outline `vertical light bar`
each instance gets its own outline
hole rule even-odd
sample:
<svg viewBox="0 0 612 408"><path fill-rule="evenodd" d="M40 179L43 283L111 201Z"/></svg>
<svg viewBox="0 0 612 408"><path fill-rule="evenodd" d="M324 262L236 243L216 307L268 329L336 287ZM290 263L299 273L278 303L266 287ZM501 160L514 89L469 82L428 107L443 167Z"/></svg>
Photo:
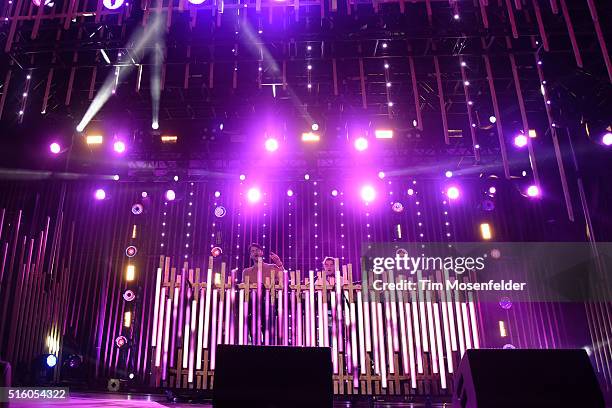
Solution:
<svg viewBox="0 0 612 408"><path fill-rule="evenodd" d="M343 350L342 321L342 308L341 289L342 285L339 265L336 261L335 281L336 289L336 307L337 327L338 347L340 352L344 351Z"/></svg>
<svg viewBox="0 0 612 408"><path fill-rule="evenodd" d="M452 351L457 351L457 342L455 328L455 319L452 306L453 304L452 296L450 291L447 286L445 290L442 295L445 300L446 308L447 306L448 319ZM449 276L448 271L443 271L445 281L449 281Z"/></svg>
<svg viewBox="0 0 612 408"><path fill-rule="evenodd" d="M157 344L157 336L158 322L160 302L161 278L161 268L157 268L156 282L155 287L155 298L154 309L153 324L151 344L154 348Z"/></svg>
<svg viewBox="0 0 612 408"><path fill-rule="evenodd" d="M372 347L370 335L371 335L370 328L370 312L369 303L367 297L367 291L366 293L366 298L364 298L363 306L364 316L364 329L365 345L365 349L368 353L372 351Z"/></svg>
<svg viewBox="0 0 612 408"><path fill-rule="evenodd" d="M338 373L338 351L337 326L337 322L335 317L336 311L335 296L332 295L330 298L331 302L332 318L332 362L334 371L334 375Z"/></svg>
<svg viewBox="0 0 612 408"><path fill-rule="evenodd" d="M289 273L286 269L283 272L283 302L284 306L283 321L283 343L286 347L289 343L289 310L288 312L289 304Z"/></svg>
<svg viewBox="0 0 612 408"><path fill-rule="evenodd" d="M505 322L502 320L501 320L497 323L499 323L499 327L500 337L507 337L507 332L505 326Z"/></svg>
<svg viewBox="0 0 612 408"><path fill-rule="evenodd" d="M379 340L378 329L378 325L376 315L377 315L376 308L376 301L372 300L370 303L372 320L371 319L373 350L374 368L376 374L380 374L379 353L378 338Z"/></svg>
<svg viewBox="0 0 612 408"><path fill-rule="evenodd" d="M211 331L210 354L210 367L213 371L215 367L216 357L216 320L217 312L216 314L217 306L217 291L216 289L212 291L212 310L211 314L212 318L211 327Z"/></svg>
<svg viewBox="0 0 612 408"><path fill-rule="evenodd" d="M271 319L270 316L270 291L266 291L264 296L265 300L264 307L265 315L263 316L264 320L264 344L266 345L270 345L270 326L269 324Z"/></svg>
<svg viewBox="0 0 612 408"><path fill-rule="evenodd" d="M167 374L168 364L168 356L170 324L170 313L171 303L170 299L166 299L165 316L165 326L164 330L165 332L163 340L163 357L162 374L162 378L166 378ZM161 349L161 344L160 342L158 349Z"/></svg>
<svg viewBox="0 0 612 408"><path fill-rule="evenodd" d="M344 315L345 337L345 342L346 342L345 346L346 364L348 373L352 374L353 370L352 357L352 348L351 335L350 316L349 305L345 302L343 302L344 306Z"/></svg>
<svg viewBox="0 0 612 408"><path fill-rule="evenodd" d="M258 261L257 274L257 306L253 312L253 316L256 316L256 340L255 345L261 345L261 338L262 318L261 307L263 304L263 270L262 261L260 257Z"/></svg>
<svg viewBox="0 0 612 408"><path fill-rule="evenodd" d="M219 291L219 304L218 309L217 326L218 324L217 333L216 344L221 344L223 335L224 317L224 303L230 300L222 296L224 290L222 287Z"/></svg>
<svg viewBox="0 0 612 408"><path fill-rule="evenodd" d="M323 332L324 338L324 347L328 347L330 346L329 337L329 326L328 311L329 307L327 301L323 302L323 322L324 328ZM327 297L327 290L323 296Z"/></svg>
<svg viewBox="0 0 612 408"><path fill-rule="evenodd" d="M433 373L438 373L438 366L437 357L438 351L436 347L434 324L433 317L432 304L430 295L430 291L427 291L426 298L426 305L428 324L428 328L430 343L430 348L432 364L432 369Z"/></svg>
<svg viewBox="0 0 612 408"><path fill-rule="evenodd" d="M421 271L417 271L418 303L418 309L420 313L420 317L422 340L422 344L423 352L427 352L429 351L427 335L426 306L424 300L424 295L423 290L420 284L419 284L423 278Z"/></svg>
<svg viewBox="0 0 612 408"><path fill-rule="evenodd" d="M423 373L423 364L422 357L423 351L421 347L421 335L419 331L419 323L416 296L416 292L411 292L412 302L411 306L412 310L414 329L415 337L414 335L415 343L415 347L417 362L418 373Z"/></svg>
<svg viewBox="0 0 612 408"><path fill-rule="evenodd" d="M359 343L359 361L361 375L366 373L365 366L365 359L366 351L365 347L364 328L364 316L362 296L362 291L358 290L357 293L357 313L358 319L357 323L358 327Z"/></svg>
<svg viewBox="0 0 612 408"><path fill-rule="evenodd" d="M277 334L276 338L279 341L273 344L284 344L286 338L284 335L284 318L283 320L285 306L283 300L284 299L282 291L278 289L277 294L277 300L278 298L277 307L278 307L277 312Z"/></svg>
<svg viewBox="0 0 612 408"><path fill-rule="evenodd" d="M380 362L381 384L382 388L387 389L387 371L385 361L385 357L384 336L383 329L382 308L382 304L377 302L377 318L378 334L381 344L379 348L380 356Z"/></svg>
<svg viewBox="0 0 612 408"><path fill-rule="evenodd" d="M206 291L205 307L204 328L204 332L203 347L207 349L208 343L208 339L210 324L210 310L212 282L212 270L210 267L207 272Z"/></svg>
<svg viewBox="0 0 612 408"><path fill-rule="evenodd" d="M194 340L196 325L196 319L197 303L195 299L193 299L191 305L191 315L190 336L189 351L188 349L189 359L188 368L189 366L188 375L188 383L193 383L194 379Z"/></svg>
<svg viewBox="0 0 612 408"><path fill-rule="evenodd" d="M471 329L473 334L473 344L476 349L480 348L479 344L478 325L477 327L475 308L472 293L468 293L468 304L470 316Z"/></svg>
<svg viewBox="0 0 612 408"><path fill-rule="evenodd" d="M297 292L299 293L296 293L297 313L296 312L295 317L297 320L297 346L301 346L303 345L302 324L303 321L302 316L303 316L302 309L302 305L301 292Z"/></svg>
<svg viewBox="0 0 612 408"><path fill-rule="evenodd" d="M257 337L260 335L259 330L256 329L257 319L257 306L256 302L257 300L255 296L256 290L251 290L251 312L252 310L251 317L251 345L257 345L258 343Z"/></svg>
<svg viewBox="0 0 612 408"><path fill-rule="evenodd" d="M159 367L161 363L161 357L163 333L163 328L165 307L163 305L165 301L166 288L165 287L161 289L160 302L160 313L158 321L157 336L157 343L155 365L157 367Z"/></svg>
<svg viewBox="0 0 612 408"><path fill-rule="evenodd" d="M438 308L436 303L432 304L434 316L435 326L436 342L438 353L438 363L440 372L441 388L443 389L447 389L447 382L444 363L442 347L442 338L441 334L439 313Z"/></svg>
<svg viewBox="0 0 612 408"><path fill-rule="evenodd" d="M314 277L314 271L310 269L309 273L310 281L310 288L309 292L310 300L310 326L311 324L310 331L311 339L310 343L311 347L316 345L316 339L315 316L315 300Z"/></svg>
<svg viewBox="0 0 612 408"><path fill-rule="evenodd" d="M324 321L323 309L322 290L317 290L318 313L318 320L317 318L318 325L318 343L317 343L319 347L325 347L325 336L324 332L327 330L327 326L325 326Z"/></svg>
<svg viewBox="0 0 612 408"><path fill-rule="evenodd" d="M405 305L403 299L402 291L399 291L398 294L399 310L400 326L400 336L402 363L403 372L406 374L410 373L408 360L407 337L406 326ZM415 374L412 372L411 376Z"/></svg>
<svg viewBox="0 0 612 408"><path fill-rule="evenodd" d="M305 312L304 316L305 320L305 345L307 346L311 346L310 338L310 298L309 293L305 293ZM298 316L301 320L301 316L298 315Z"/></svg>
<svg viewBox="0 0 612 408"><path fill-rule="evenodd" d="M240 289L239 292L239 306L238 329L238 344L240 345L244 345L244 289Z"/></svg>
<svg viewBox="0 0 612 408"><path fill-rule="evenodd" d="M198 327L197 344L196 351L197 349L196 358L196 369L199 370L202 368L202 363L203 337L204 313L204 289L200 287L199 300Z"/></svg>
<svg viewBox="0 0 612 408"><path fill-rule="evenodd" d="M445 346L448 370L449 373L453 373L453 364L450 335L449 332L448 311L446 299L446 289L440 290L440 297L441 301L440 303L442 314L442 323L444 334L444 344ZM443 278L439 273L440 281L444 282ZM442 350L439 351L442 353Z"/></svg>
<svg viewBox="0 0 612 408"><path fill-rule="evenodd" d="M408 320L411 315L411 307L410 303L406 302L405 304L406 320L406 324L408 344L409 357L410 365L410 369L411 385L414 390L417 386L416 377L417 374L415 366L415 352L413 343L413 339L418 339L418 335L413 337L412 329L412 325Z"/></svg>
<svg viewBox="0 0 612 408"><path fill-rule="evenodd" d="M389 373L395 373L394 360L393 336L392 332L391 323L391 317L389 300L385 298L385 323L386 327L385 330L388 350L387 353L389 361ZM382 314L382 303L380 306Z"/></svg>
<svg viewBox="0 0 612 408"><path fill-rule="evenodd" d="M191 309L188 303L186 309L186 316L184 325L183 348L183 355L182 368L188 368L188 357L189 357L188 353L189 347L190 331Z"/></svg>
<svg viewBox="0 0 612 408"><path fill-rule="evenodd" d="M459 293L457 289L454 294L454 310L456 317L456 322L458 334L459 346L460 354L460 358L462 357L465 351L465 344L463 330L463 325L461 313L461 309L459 299Z"/></svg>
<svg viewBox="0 0 612 408"><path fill-rule="evenodd" d="M466 345L466 349L471 349L472 347L472 343L470 337L469 324L469 320L468 320L466 303L462 301L461 306L462 317L464 329L464 336Z"/></svg>
<svg viewBox="0 0 612 408"><path fill-rule="evenodd" d="M355 302L350 302L350 312L351 334L352 358L352 362L354 378L353 384L354 388L357 388L359 383L358 380L358 373L357 369L358 359L358 349L357 336L356 317L356 313Z"/></svg>
<svg viewBox="0 0 612 408"><path fill-rule="evenodd" d="M173 317L172 322L172 327L170 355L170 365L174 367L175 351L175 344L176 334L177 330L176 330L179 300L179 294L180 292L179 287L175 287L174 292L174 296L172 314ZM181 333L181 331L179 328L178 332ZM180 286L184 288L184 284Z"/></svg>
<svg viewBox="0 0 612 408"><path fill-rule="evenodd" d="M230 344L230 307L232 302L231 301L231 290L233 289L226 289L226 294L225 315L225 327L224 340L224 344Z"/></svg>

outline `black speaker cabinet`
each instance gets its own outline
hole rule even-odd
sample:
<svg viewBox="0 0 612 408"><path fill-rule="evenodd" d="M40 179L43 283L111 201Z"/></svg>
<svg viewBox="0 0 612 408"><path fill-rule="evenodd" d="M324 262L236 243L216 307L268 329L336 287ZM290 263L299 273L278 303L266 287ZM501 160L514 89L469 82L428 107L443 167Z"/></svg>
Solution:
<svg viewBox="0 0 612 408"><path fill-rule="evenodd" d="M559 407L604 408L604 399L591 363L585 350L500 349L474 349L466 351L460 363L454 381L453 408L494 408Z"/></svg>
<svg viewBox="0 0 612 408"><path fill-rule="evenodd" d="M227 407L322 407L331 408L333 404L333 385L331 352L330 348L313 347L251 346L217 345L213 388L213 406L222 408Z"/></svg>

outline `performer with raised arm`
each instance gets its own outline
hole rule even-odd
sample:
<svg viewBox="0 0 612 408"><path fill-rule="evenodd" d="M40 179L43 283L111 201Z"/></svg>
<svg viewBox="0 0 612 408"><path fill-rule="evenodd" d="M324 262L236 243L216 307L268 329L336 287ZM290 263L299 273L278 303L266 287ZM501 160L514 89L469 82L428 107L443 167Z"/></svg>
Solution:
<svg viewBox="0 0 612 408"><path fill-rule="evenodd" d="M267 263L263 262L263 256L264 252L262 246L256 243L252 243L249 247L249 256L253 264L253 265L243 270L242 275L242 281L244 282L247 276L249 277L249 283L256 283L258 274L258 263L261 258L262 261L262 276L270 276L270 271L283 271L284 269L283 264L279 256L273 252L270 252L270 259L272 263Z"/></svg>

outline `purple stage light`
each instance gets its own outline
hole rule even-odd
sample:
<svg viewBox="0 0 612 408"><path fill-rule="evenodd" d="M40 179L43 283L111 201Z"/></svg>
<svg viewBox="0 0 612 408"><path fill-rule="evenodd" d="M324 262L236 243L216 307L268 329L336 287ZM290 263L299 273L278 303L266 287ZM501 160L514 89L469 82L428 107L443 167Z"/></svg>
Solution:
<svg viewBox="0 0 612 408"><path fill-rule="evenodd" d="M95 192L95 198L98 200L103 200L106 198L106 194L104 190L102 189L97 189Z"/></svg>
<svg viewBox="0 0 612 408"><path fill-rule="evenodd" d="M293 190L289 189L288 189L286 194L288 195L286 196L292 197L294 194Z"/></svg>
<svg viewBox="0 0 612 408"><path fill-rule="evenodd" d="M447 189L447 197L452 200L458 199L460 195L460 191L458 187L454 186L452 186Z"/></svg>
<svg viewBox="0 0 612 408"><path fill-rule="evenodd" d="M249 189L247 193L247 197L249 202L254 203L258 202L261 198L261 192L258 188L254 187Z"/></svg>
<svg viewBox="0 0 612 408"><path fill-rule="evenodd" d="M267 151L272 152L276 151L278 149L279 145L278 141L274 138L268 138L265 142L265 147Z"/></svg>
<svg viewBox="0 0 612 408"><path fill-rule="evenodd" d="M335 197L338 196L338 190L334 189L331 191L331 195Z"/></svg>
<svg viewBox="0 0 612 408"><path fill-rule="evenodd" d="M602 143L606 146L611 146L612 144L612 133L610 132L608 132L604 134L602 138Z"/></svg>
<svg viewBox="0 0 612 408"><path fill-rule="evenodd" d="M489 194L491 194L491 195L496 193L496 187L494 186L490 186L488 190Z"/></svg>
<svg viewBox="0 0 612 408"><path fill-rule="evenodd" d="M241 174L239 177L240 180L243 181L247 178L246 177L244 174Z"/></svg>
<svg viewBox="0 0 612 408"><path fill-rule="evenodd" d="M61 147L58 142L54 142L50 144L49 148L51 153L54 154L59 154L61 151Z"/></svg>
<svg viewBox="0 0 612 408"><path fill-rule="evenodd" d="M414 195L414 190L411 188L410 187L407 191L407 194L410 196Z"/></svg>
<svg viewBox="0 0 612 408"><path fill-rule="evenodd" d="M497 120L495 116L491 115L489 118L490 123L494 124L494 122L495 124Z"/></svg>
<svg viewBox="0 0 612 408"><path fill-rule="evenodd" d="M366 202L372 202L376 197L376 192L374 188L370 185L366 185L361 188L360 193L362 199Z"/></svg>
<svg viewBox="0 0 612 408"><path fill-rule="evenodd" d="M145 191L144 190L141 194L142 199L143 198L147 198L148 197L148 193Z"/></svg>
<svg viewBox="0 0 612 408"><path fill-rule="evenodd" d="M514 142L515 146L521 148L526 146L528 142L528 141L527 137L523 134L519 134L514 138Z"/></svg>
<svg viewBox="0 0 612 408"><path fill-rule="evenodd" d="M214 197L219 198L221 194L220 191L215 191L214 193Z"/></svg>
<svg viewBox="0 0 612 408"><path fill-rule="evenodd" d="M176 196L176 195L175 191L170 189L166 191L165 196L166 200L171 201L175 200Z"/></svg>
<svg viewBox="0 0 612 408"><path fill-rule="evenodd" d="M114 151L117 153L124 153L126 149L126 146L124 142L119 140L118 140L114 142L113 147Z"/></svg>
<svg viewBox="0 0 612 408"><path fill-rule="evenodd" d="M382 179L385 177L385 173L382 171L381 170L378 174L378 176L381 180Z"/></svg>
<svg viewBox="0 0 612 408"><path fill-rule="evenodd" d="M368 147L368 143L367 139L363 137L360 137L356 139L354 143L354 146L357 151L363 151L367 149Z"/></svg>
<svg viewBox="0 0 612 408"><path fill-rule="evenodd" d="M527 193L528 196L534 198L539 196L540 195L540 191L537 185L530 185L527 189L526 193Z"/></svg>
<svg viewBox="0 0 612 408"><path fill-rule="evenodd" d="M453 172L449 170L450 171L447 171L446 170L445 175L447 178L451 178L453 176Z"/></svg>

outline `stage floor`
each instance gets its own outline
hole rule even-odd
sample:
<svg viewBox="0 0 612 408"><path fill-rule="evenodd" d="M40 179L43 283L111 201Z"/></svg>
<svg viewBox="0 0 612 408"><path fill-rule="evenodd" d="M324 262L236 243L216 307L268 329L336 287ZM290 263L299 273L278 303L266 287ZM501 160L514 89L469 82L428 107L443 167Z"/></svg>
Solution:
<svg viewBox="0 0 612 408"><path fill-rule="evenodd" d="M174 408L199 407L207 408L212 406L211 402L192 403L186 402L168 402L166 395L156 394L101 393L93 393L71 392L69 399L62 401L26 401L15 403L11 403L10 407L24 408L29 407L43 408L47 407L60 408L155 408L170 407ZM436 403L428 405L424 403L384 402L376 401L372 403L367 401L346 401L336 400L334 403L334 408L349 407L375 407L422 408L426 407L437 408L443 408L450 407L450 404L444 404Z"/></svg>

